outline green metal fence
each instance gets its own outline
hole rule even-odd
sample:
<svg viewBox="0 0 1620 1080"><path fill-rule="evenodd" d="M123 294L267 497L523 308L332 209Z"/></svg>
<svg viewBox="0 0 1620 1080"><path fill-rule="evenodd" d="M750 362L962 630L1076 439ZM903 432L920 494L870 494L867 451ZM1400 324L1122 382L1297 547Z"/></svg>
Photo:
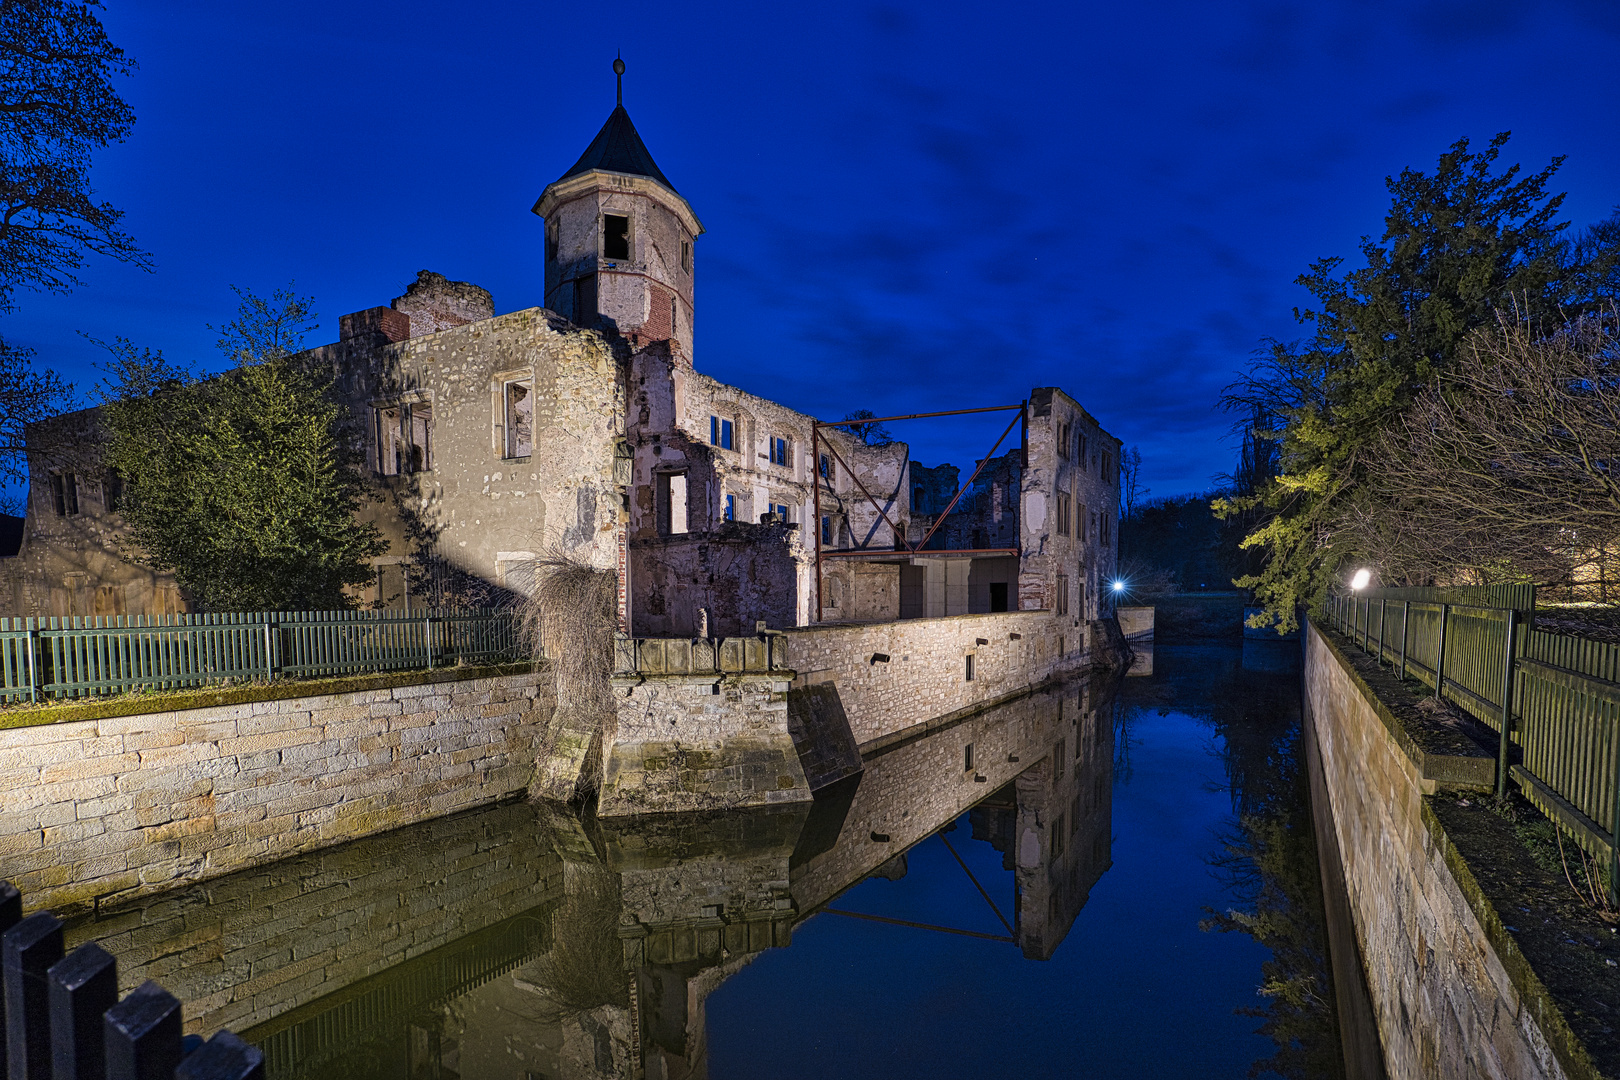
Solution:
<svg viewBox="0 0 1620 1080"><path fill-rule="evenodd" d="M428 609L415 611L235 613L33 619L0 619L0 702L77 698L143 689L178 689L222 682L300 678L508 661L522 658L514 613L495 609L453 610Z"/></svg>
<svg viewBox="0 0 1620 1080"><path fill-rule="evenodd" d="M1327 610L1331 625L1404 678L1415 679L1498 733L1497 787L1500 795L1511 780L1571 838L1610 867L1610 892L1620 898L1620 679L1620 646L1536 630L1515 606L1481 606L1398 595L1419 590L1382 590L1363 595L1331 598Z"/></svg>

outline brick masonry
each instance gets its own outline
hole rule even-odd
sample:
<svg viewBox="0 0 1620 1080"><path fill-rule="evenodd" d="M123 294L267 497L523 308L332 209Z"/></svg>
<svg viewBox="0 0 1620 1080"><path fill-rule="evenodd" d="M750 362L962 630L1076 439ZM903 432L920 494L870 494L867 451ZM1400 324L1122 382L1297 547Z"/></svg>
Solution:
<svg viewBox="0 0 1620 1080"><path fill-rule="evenodd" d="M206 878L525 793L534 771L535 714L552 712L550 672L538 672L86 720L0 730L0 876L16 883L30 905L63 911Z"/></svg>
<svg viewBox="0 0 1620 1080"><path fill-rule="evenodd" d="M1426 809L1423 796L1434 791L1435 780L1425 778L1422 757L1372 702L1370 692L1316 627L1307 627L1305 682L1310 726L1320 757L1355 930L1390 1080L1423 1077L1561 1078L1567 1076L1518 980L1529 976L1522 956L1510 957L1513 974L1488 935L1447 860L1445 833Z"/></svg>

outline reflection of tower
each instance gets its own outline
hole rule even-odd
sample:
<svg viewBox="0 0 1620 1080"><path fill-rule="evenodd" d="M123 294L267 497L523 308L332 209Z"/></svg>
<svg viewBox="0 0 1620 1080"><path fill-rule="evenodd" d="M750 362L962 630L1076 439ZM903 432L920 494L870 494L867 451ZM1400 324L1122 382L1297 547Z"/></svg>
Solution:
<svg viewBox="0 0 1620 1080"><path fill-rule="evenodd" d="M666 341L672 353L690 359L693 339L695 261L694 244L704 230L691 208L656 165L622 104L622 60L613 65L620 78L619 102L579 160L541 194L532 211L545 219L545 305L582 326L599 326L619 332L635 347Z"/></svg>
<svg viewBox="0 0 1620 1080"><path fill-rule="evenodd" d="M1075 698L1067 711L1074 721L1059 720L1057 738L1048 755L1018 776L1012 785L1017 797L1012 850L1018 899L1015 925L1019 947L1027 958L1049 960L1087 901L1090 889L1111 864L1112 717L1099 717L1089 694Z"/></svg>

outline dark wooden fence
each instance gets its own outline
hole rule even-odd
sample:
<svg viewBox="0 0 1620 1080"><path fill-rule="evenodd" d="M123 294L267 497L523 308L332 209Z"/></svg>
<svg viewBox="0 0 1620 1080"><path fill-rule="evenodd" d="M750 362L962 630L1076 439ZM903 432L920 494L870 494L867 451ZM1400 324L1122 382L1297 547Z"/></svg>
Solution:
<svg viewBox="0 0 1620 1080"><path fill-rule="evenodd" d="M1501 795L1511 779L1563 832L1609 867L1611 894L1620 898L1620 679L1620 646L1536 630L1527 615L1534 608L1533 598L1522 606L1505 597L1495 606L1450 602L1448 591L1405 589L1329 598L1328 613L1332 626L1403 678L1413 678L1492 729L1498 735L1497 788Z"/></svg>
<svg viewBox="0 0 1620 1080"><path fill-rule="evenodd" d="M205 1042L200 1036L182 1036L182 1004L155 982L147 981L119 1000L115 958L91 942L64 956L63 924L46 910L23 917L20 893L10 882L0 882L0 1063L11 1080L264 1080L264 1054L229 1031L222 1030Z"/></svg>
<svg viewBox="0 0 1620 1080"><path fill-rule="evenodd" d="M13 702L86 697L142 689L179 689L229 681L272 680L279 677L302 678L519 660L517 621L513 612L493 609L429 610L242 613L0 620L0 701Z"/></svg>

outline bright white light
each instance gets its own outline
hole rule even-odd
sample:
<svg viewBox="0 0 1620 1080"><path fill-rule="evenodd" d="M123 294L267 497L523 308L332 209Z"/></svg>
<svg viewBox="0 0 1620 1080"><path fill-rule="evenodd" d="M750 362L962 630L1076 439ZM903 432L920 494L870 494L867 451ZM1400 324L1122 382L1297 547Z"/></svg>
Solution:
<svg viewBox="0 0 1620 1080"><path fill-rule="evenodd" d="M1116 580L1113 584L1113 590L1116 592L1122 592L1125 588L1125 582Z"/></svg>
<svg viewBox="0 0 1620 1080"><path fill-rule="evenodd" d="M1369 569L1363 568L1356 571L1351 580L1350 585L1351 589L1358 591L1364 588L1369 584L1371 575Z"/></svg>

